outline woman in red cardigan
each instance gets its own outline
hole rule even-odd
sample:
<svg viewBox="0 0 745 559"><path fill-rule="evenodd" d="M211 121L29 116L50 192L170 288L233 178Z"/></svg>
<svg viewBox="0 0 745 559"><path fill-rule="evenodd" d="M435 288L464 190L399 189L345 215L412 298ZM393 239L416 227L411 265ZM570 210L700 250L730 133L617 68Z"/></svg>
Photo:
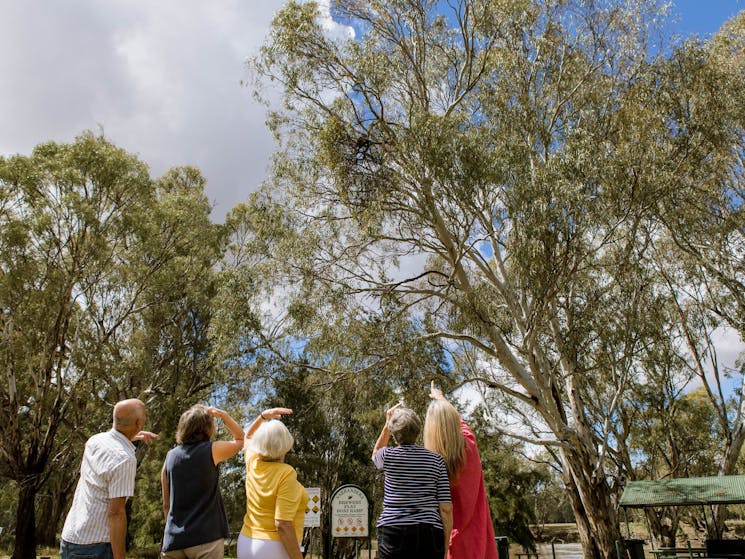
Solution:
<svg viewBox="0 0 745 559"><path fill-rule="evenodd" d="M453 512L453 526L447 559L498 559L493 527L486 494L481 462L474 434L455 408L446 400L441 390L437 389L432 381L430 396L432 400L427 411L424 428L424 447L439 453L445 461L450 481Z"/></svg>

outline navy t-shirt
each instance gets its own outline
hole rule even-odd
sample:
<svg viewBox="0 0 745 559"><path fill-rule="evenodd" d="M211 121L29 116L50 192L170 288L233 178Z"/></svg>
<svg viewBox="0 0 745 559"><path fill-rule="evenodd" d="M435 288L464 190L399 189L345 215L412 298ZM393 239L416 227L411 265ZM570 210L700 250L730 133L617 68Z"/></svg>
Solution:
<svg viewBox="0 0 745 559"><path fill-rule="evenodd" d="M218 484L219 472L212 455L212 442L204 441L196 443L176 446L168 452L165 462L165 470L170 491L170 508L165 527L162 551L171 551L199 545L228 537L229 527Z"/></svg>

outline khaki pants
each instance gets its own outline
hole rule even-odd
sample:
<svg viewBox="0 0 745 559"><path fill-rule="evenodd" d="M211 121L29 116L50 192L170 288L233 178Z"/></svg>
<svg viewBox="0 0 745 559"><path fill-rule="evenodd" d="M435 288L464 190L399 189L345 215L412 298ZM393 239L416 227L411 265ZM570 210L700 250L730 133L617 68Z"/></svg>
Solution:
<svg viewBox="0 0 745 559"><path fill-rule="evenodd" d="M217 540L203 544L182 549L163 552L161 554L161 559L223 559L224 555L224 541L222 538Z"/></svg>

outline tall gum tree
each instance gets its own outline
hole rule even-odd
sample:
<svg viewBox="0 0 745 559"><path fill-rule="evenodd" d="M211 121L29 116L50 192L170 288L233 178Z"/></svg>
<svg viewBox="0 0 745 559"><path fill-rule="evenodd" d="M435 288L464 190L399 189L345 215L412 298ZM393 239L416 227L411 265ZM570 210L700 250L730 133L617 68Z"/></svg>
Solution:
<svg viewBox="0 0 745 559"><path fill-rule="evenodd" d="M698 378L713 410L720 442L720 450L715 457L718 475L733 474L745 440L745 401L743 397L744 370L726 371L720 361L715 340L718 328L738 332L741 341L745 339L745 191L745 45L745 15L744 11L724 24L709 42L687 41L660 70L671 87L650 92L648 97L659 110L669 115L668 121L658 123L654 133L659 137L662 126L674 130L674 141L667 143L667 164L660 167L657 178L660 184L666 184L670 194L661 196L656 208L654 222L660 234L655 235L649 258L661 277L663 288L670 292L684 338L691 369ZM709 523L710 537L720 537L724 526L719 507L714 507L714 522ZM728 391L726 376L739 376L740 390ZM650 147L654 143L645 137L640 140Z"/></svg>
<svg viewBox="0 0 745 559"><path fill-rule="evenodd" d="M419 0L364 1L344 0L333 3L335 20L350 25L356 36L327 37L313 4L290 4L275 17L269 41L252 65L258 75L284 87L283 105L268 120L281 143L268 193L254 200L253 216L274 216L258 229L276 232L277 216L293 231L272 237L283 278L296 287L294 305L304 308L304 323L311 324L373 302L421 317L427 336L478 354L468 376L506 394L527 422L517 436L549 447L558 458L586 557L611 559L620 535L613 500L613 426L628 386L643 379L644 361L664 330L655 328L646 311L669 305L669 295L659 288L659 277L644 256L656 238L651 232L661 197L669 201L676 169L668 164L665 148L676 145L677 130L658 126L670 120L670 108L655 102L648 92L673 88L674 77L660 70L668 56L661 31L665 7L653 1L465 0L447 3Z"/></svg>
<svg viewBox="0 0 745 559"><path fill-rule="evenodd" d="M203 192L204 180L195 168L172 169L160 180L151 179L146 164L104 139L85 132L70 144L47 143L36 147L31 155L0 159L0 364L3 380L0 384L0 459L3 473L18 486L14 559L36 558L35 497L67 453L62 445L73 444L80 448L93 429L110 426L111 406L122 397L139 397L151 404L165 397L209 385L205 347L201 349L195 332L206 332L208 316L198 302L208 290L212 267L221 255L221 229L209 221L210 208ZM95 410L86 416L80 425L81 410ZM58 529L65 515L52 519ZM157 424L157 414L149 423Z"/></svg>

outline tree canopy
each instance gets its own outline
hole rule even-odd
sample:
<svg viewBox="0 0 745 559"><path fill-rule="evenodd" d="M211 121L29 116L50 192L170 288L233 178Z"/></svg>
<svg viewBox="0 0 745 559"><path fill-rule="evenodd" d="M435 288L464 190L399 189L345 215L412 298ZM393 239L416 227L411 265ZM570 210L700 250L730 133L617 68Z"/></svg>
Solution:
<svg viewBox="0 0 745 559"><path fill-rule="evenodd" d="M140 397L150 405L169 400L176 406L180 396L202 394L214 378L206 335L212 267L222 254L221 228L209 222L210 209L203 192L204 180L195 168L173 169L157 181L150 178L146 165L101 137L85 133L69 144L44 143L30 155L0 159L0 356L5 382L0 384L0 452L4 475L15 481L19 490L14 558L35 557L35 496L51 476L60 476L63 500L51 509L60 516L77 475L77 459L87 436L110 427L112 404L125 397ZM156 413L151 421L156 427L161 419Z"/></svg>
<svg viewBox="0 0 745 559"><path fill-rule="evenodd" d="M334 4L336 18L354 28L355 37L327 37L311 3L290 3L276 16L269 41L252 66L258 74L283 88L283 103L269 117L280 144L272 182L252 203L254 242L265 243L265 257L281 287L263 286L287 304L278 329L256 322L270 346L283 336L316 340L333 324L335 340L348 347L343 318L366 313L407 316L420 326L410 344L439 338L468 381L479 381L504 395L512 416L524 420L511 434L547 447L558 460L587 557L612 557L619 534L611 496L623 471L624 434L617 430L631 387L645 383L648 367L666 352L681 375L706 373L705 358L697 368L695 355L718 324L738 329L736 296L730 292L742 279L742 155L743 141L741 20L734 20L710 43L669 44L664 41L665 6L656 2L509 1L463 0L458 2L342 0ZM685 295L703 278L714 288L698 299ZM391 360L391 354L376 353L372 361ZM328 364L341 375L347 363Z"/></svg>

